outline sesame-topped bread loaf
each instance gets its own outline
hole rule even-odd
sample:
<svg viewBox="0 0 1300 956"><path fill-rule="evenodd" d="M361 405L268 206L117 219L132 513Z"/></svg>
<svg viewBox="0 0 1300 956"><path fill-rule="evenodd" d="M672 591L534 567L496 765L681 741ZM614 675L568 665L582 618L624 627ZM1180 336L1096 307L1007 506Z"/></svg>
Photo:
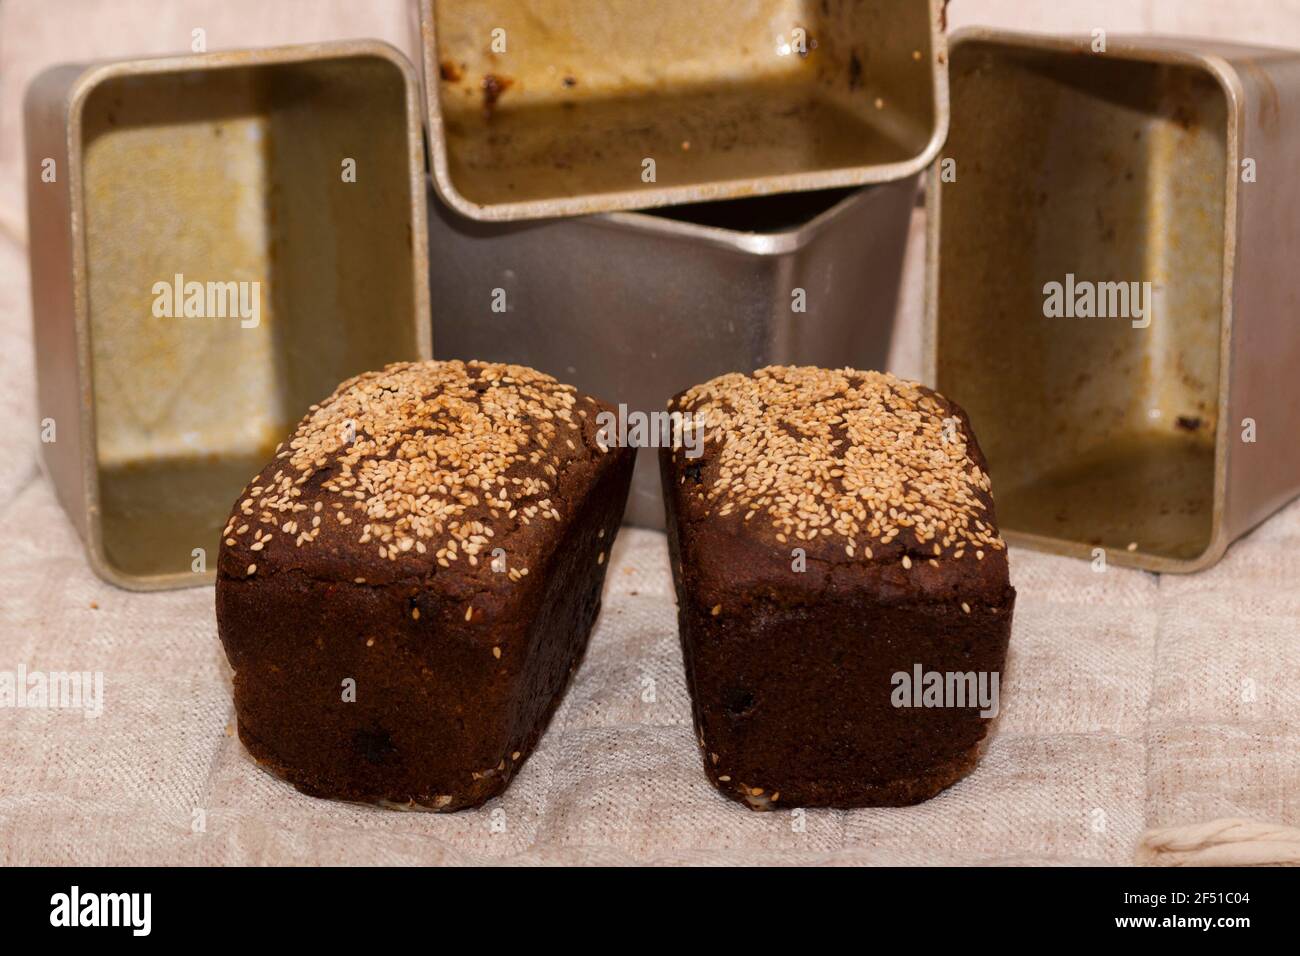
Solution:
<svg viewBox="0 0 1300 956"><path fill-rule="evenodd" d="M660 460L687 678L706 775L723 793L756 809L809 806L903 805L927 799L971 771L992 715L1008 643L1015 593L1009 582L1006 548L998 533L985 463L963 410L927 388L878 372L772 367L747 375L727 374L681 393L668 405L702 436L702 443L661 450Z"/></svg>
<svg viewBox="0 0 1300 956"><path fill-rule="evenodd" d="M609 407L527 367L457 361L396 364L346 381L309 414L239 497L223 534L216 593L218 630L232 667L240 739L255 758L308 794L442 811L474 806L503 791L540 738L583 651L598 611L606 561L620 523L632 471L635 449L605 447L598 439L597 415Z"/></svg>

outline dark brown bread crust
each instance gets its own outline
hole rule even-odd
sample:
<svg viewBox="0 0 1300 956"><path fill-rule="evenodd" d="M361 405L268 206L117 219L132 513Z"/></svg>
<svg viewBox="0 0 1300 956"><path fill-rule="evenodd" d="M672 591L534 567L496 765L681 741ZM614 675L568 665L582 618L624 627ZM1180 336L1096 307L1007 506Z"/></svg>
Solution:
<svg viewBox="0 0 1300 956"><path fill-rule="evenodd" d="M314 448L307 479L293 486L293 442L252 481L236 505L220 555L216 601L219 632L233 669L239 736L254 758L310 795L448 811L478 805L503 791L542 735L583 652L599 609L607 556L617 533L631 477L635 449L601 448L594 418L608 407L528 370L472 362L395 366L346 383L299 426L297 440L350 389L383 389L396 372L422 403L457 389L464 396L446 412L473 420L480 405L517 390L572 393L567 420L555 416L522 447L523 458L501 470L506 479L490 495L510 494L512 507L489 507L482 489L459 500L468 507L455 517L416 531L368 498L343 496L343 492L376 485L339 480L343 474L361 475L364 465L341 466L347 447ZM354 426L363 439L400 425L359 415ZM443 547L452 525L468 535L453 558ZM254 551L259 527L276 529L272 540ZM400 455L416 459L427 428ZM303 530L320 514L317 537L299 542ZM505 573L493 570L492 548L504 551ZM344 701L344 681L355 681L355 702ZM389 462L397 455L377 448L371 462ZM485 545L467 532L483 528L493 532ZM272 499L274 488L292 486L299 492ZM269 499L274 521L260 522ZM350 524L330 512L357 515Z"/></svg>
<svg viewBox="0 0 1300 956"><path fill-rule="evenodd" d="M989 721L974 708L898 708L891 701L894 674L924 671L1002 673L1015 598L984 472L985 463L963 410L927 389L874 373L775 368L754 373L801 383L832 375L827 395L844 386L881 388L898 409L918 412L926 421L950 419L962 443L973 494L962 496L963 507L938 510L950 532L920 542L909 524L894 534L785 533L759 501L728 510L728 482L762 465L724 453L730 436L714 427L719 409L729 416L738 410L727 389L749 387L736 381L687 391L670 402L670 409L687 414L704 411L707 425L702 457L690 461L682 450L661 449L660 462L686 672L706 775L722 793L755 809L909 805L930 798L974 768ZM804 442L780 447L775 454L806 456L818 467L817 452ZM793 571L795 547L806 552L806 571ZM804 498L797 509L807 518L817 509ZM895 427L887 410L883 428ZM906 487L924 487L924 476Z"/></svg>

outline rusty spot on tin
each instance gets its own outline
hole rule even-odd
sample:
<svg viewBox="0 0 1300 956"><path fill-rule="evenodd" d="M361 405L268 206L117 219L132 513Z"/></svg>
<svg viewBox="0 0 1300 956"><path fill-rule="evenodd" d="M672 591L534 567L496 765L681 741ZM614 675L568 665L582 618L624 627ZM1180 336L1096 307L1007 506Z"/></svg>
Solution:
<svg viewBox="0 0 1300 956"><path fill-rule="evenodd" d="M513 80L507 77L489 73L485 75L482 82L484 115L489 119L492 115L500 96L513 84Z"/></svg>
<svg viewBox="0 0 1300 956"><path fill-rule="evenodd" d="M1196 127L1199 118L1195 109L1190 104L1180 103L1175 105L1171 118L1182 130L1190 132Z"/></svg>

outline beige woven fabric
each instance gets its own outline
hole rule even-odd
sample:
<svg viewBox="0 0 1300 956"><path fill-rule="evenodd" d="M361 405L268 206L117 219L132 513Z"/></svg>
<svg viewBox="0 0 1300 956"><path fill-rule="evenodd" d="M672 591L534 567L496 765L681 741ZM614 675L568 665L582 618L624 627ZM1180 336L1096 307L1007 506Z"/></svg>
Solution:
<svg viewBox="0 0 1300 956"><path fill-rule="evenodd" d="M116 590L90 574L77 539L39 469L21 204L13 142L15 86L70 45L75 57L178 48L213 5L225 10L206 24L210 36L236 23L263 39L375 33L400 41L406 15L398 3L288 2L156 2L116 5L112 16L90 0L0 2L0 386L0 671L102 671L105 697L100 717L59 709L0 709L0 863L731 863L1129 863L1148 829L1194 826L1142 841L1142 862L1185 862L1187 853L1211 846L1228 862L1281 862L1295 845L1282 826L1300 827L1300 507L1294 505L1231 549L1218 568L1187 578L1112 569L1099 574L1084 562L1012 550L1012 577L1020 593L1000 716L981 767L966 780L923 806L907 809L754 813L714 794L698 765L681 665L663 536L625 529L612 555L605 605L585 662L544 740L507 793L478 811L443 816L397 812L312 800L256 768L233 737L229 671L216 638L211 587L148 595ZM893 364L903 374L916 373L922 244L917 218ZM1261 853L1222 846L1263 840L1271 848ZM1237 823L1202 826L1225 816L1271 827ZM58 10L58 22L37 17L37 8ZM162 28L183 31L181 41L158 37Z"/></svg>

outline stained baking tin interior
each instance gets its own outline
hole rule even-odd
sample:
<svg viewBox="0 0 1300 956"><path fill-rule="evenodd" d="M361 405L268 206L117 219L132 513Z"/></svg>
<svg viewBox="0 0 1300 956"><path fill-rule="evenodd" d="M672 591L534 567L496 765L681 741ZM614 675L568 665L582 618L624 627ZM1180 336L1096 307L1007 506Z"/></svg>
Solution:
<svg viewBox="0 0 1300 956"><path fill-rule="evenodd" d="M1215 521L1215 465L1225 266L1225 212L1228 153L1227 100L1219 81L1204 68L976 39L955 43L951 52L952 126L944 157L955 160L956 181L941 184L935 366L938 389L967 408L988 459L1004 532L1181 560L1194 560L1210 547ZM1142 318L1045 317L1045 286L1073 275L1076 282L1151 282L1155 306L1148 328L1134 327Z"/></svg>
<svg viewBox="0 0 1300 956"><path fill-rule="evenodd" d="M406 78L395 63L377 55L276 64L108 76L87 94L81 114L86 270L96 431L96 461L104 559L127 579L188 572L197 545L214 561L220 528L236 495L311 404L351 374L421 354L416 329ZM159 316L155 283L173 284L178 274L188 283L258 283L259 318ZM343 181L346 159L355 160L357 183Z"/></svg>
<svg viewBox="0 0 1300 956"><path fill-rule="evenodd" d="M942 137L936 87L943 61L934 48L931 0L664 0L649 7L641 0L533 0L439 0L432 4L437 46L424 80L442 124L434 123L435 151L445 149L446 168L438 171L443 196L465 214L479 217L485 207L581 200L585 208L540 206L481 218L515 218L649 206L788 189L810 189L902 178L919 170ZM670 195L677 189L722 189L710 197ZM656 160L655 182L642 181L644 159ZM802 30L804 50L793 48Z"/></svg>

